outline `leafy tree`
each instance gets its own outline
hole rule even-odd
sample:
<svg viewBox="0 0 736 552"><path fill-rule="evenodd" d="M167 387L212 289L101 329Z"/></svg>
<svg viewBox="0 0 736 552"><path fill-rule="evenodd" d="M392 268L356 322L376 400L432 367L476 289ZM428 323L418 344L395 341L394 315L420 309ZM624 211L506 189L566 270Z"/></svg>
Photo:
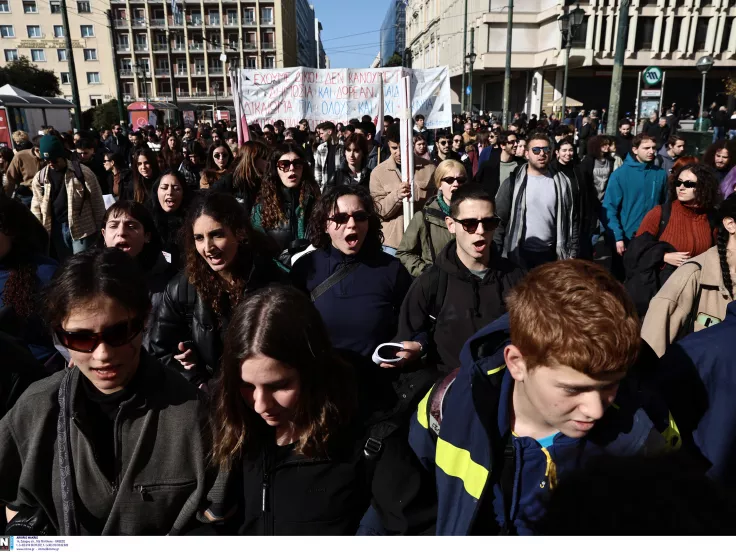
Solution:
<svg viewBox="0 0 736 552"><path fill-rule="evenodd" d="M3 67L0 67L0 86L7 84L14 86L35 95L49 97L60 96L61 92L59 80L53 71L40 68L32 64L27 57L23 56L17 60L9 63Z"/></svg>
<svg viewBox="0 0 736 552"><path fill-rule="evenodd" d="M116 99L112 99L112 100L94 107L84 112L84 117L91 116L90 124L94 128L98 130L105 128L112 128L113 125L119 123L118 103Z"/></svg>
<svg viewBox="0 0 736 552"><path fill-rule="evenodd" d="M394 52L394 53L385 65L385 67L401 67L403 63L402 57L398 52Z"/></svg>

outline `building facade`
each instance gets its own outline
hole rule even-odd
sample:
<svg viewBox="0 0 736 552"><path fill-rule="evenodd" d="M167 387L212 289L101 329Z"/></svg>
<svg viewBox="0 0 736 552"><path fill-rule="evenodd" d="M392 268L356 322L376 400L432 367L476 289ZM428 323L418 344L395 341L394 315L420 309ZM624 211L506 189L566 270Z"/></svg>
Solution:
<svg viewBox="0 0 736 552"><path fill-rule="evenodd" d="M406 43L406 4L401 0L392 0L389 5L380 30L380 49L381 65L385 66L395 52L402 56L404 52Z"/></svg>
<svg viewBox="0 0 736 552"><path fill-rule="evenodd" d="M715 67L709 72L705 100L726 103L722 81L736 66L736 0L631 0L621 99L621 113L634 112L639 72L650 66L657 66L665 71L663 105L677 103L679 107L696 107L700 96L701 77L694 64L702 55L713 55ZM563 87L565 50L557 19L567 8L562 0L515 0L513 13L510 110L539 114L543 110L550 114L558 107ZM578 4L585 12L585 17L572 42L567 98L579 101L589 108L605 108L609 100L612 68L617 34L620 0L583 0ZM450 66L454 99L458 104L462 70L464 3L456 0L410 0L407 9L407 43L411 49L414 67ZM507 1L499 0L468 0L468 29L475 29L474 50L477 56L473 70L474 81L472 102L475 109L498 112L502 109L503 82L506 53ZM471 49L469 32L467 50Z"/></svg>
<svg viewBox="0 0 736 552"><path fill-rule="evenodd" d="M297 65L307 67L317 67L317 61L315 31L315 24L314 26L315 14L314 7L309 4L307 0L295 0L296 4L297 42Z"/></svg>
<svg viewBox="0 0 736 552"><path fill-rule="evenodd" d="M2 54L0 66L24 56L39 68L53 71L59 78L63 97L71 99L72 96L64 30L62 23L60 2L56 0L0 0L0 47ZM110 33L103 3L92 0L81 0L67 3L74 59L81 106L83 110L117 97L111 54L112 50Z"/></svg>

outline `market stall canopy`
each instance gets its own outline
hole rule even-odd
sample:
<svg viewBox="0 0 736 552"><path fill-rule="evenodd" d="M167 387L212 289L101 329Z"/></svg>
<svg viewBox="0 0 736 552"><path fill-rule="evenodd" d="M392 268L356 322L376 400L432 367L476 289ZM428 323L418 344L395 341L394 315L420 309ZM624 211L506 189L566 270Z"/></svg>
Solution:
<svg viewBox="0 0 736 552"><path fill-rule="evenodd" d="M568 96L566 102L566 107L583 107L583 103ZM560 108L562 104L562 98L558 98L558 99L551 102L546 105L555 108Z"/></svg>
<svg viewBox="0 0 736 552"><path fill-rule="evenodd" d="M146 103L147 102L135 102L128 105L127 110L130 111L142 111L165 110L178 110L178 108L175 104L168 102L162 102L154 101Z"/></svg>
<svg viewBox="0 0 736 552"><path fill-rule="evenodd" d="M36 96L9 84L0 87L0 106L31 108L61 108L65 109L74 108L74 103L63 98L47 97Z"/></svg>

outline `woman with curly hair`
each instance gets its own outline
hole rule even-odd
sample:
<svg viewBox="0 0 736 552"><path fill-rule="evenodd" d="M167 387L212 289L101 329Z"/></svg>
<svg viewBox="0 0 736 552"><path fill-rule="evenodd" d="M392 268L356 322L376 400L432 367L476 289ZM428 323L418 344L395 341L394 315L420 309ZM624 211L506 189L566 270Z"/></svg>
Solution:
<svg viewBox="0 0 736 552"><path fill-rule="evenodd" d="M249 215L256 198L261 188L262 180L268 169L271 149L264 142L256 141L248 141L240 149L239 158L232 173L228 174L213 184L212 189L216 191L233 194L240 203L244 205L247 214Z"/></svg>
<svg viewBox="0 0 736 552"><path fill-rule="evenodd" d="M55 350L51 336L45 329L35 303L36 294L48 284L58 268L57 262L47 256L49 237L43 226L23 204L0 194L0 331L7 333L24 342L38 360L45 362L54 355Z"/></svg>
<svg viewBox="0 0 736 552"><path fill-rule="evenodd" d="M705 329L724 320L728 304L736 298L734 284L736 277L736 195L732 195L721 203L714 217L717 222L716 246L682 264L667 281L652 300L642 326L642 337L661 358L670 344L688 334Z"/></svg>
<svg viewBox="0 0 736 552"><path fill-rule="evenodd" d="M162 146L159 156L159 163L161 171L169 169L173 170L177 170L180 166L184 158L182 151L184 150L180 139L176 134L172 133L167 137Z"/></svg>
<svg viewBox="0 0 736 552"><path fill-rule="evenodd" d="M313 171L307 162L305 152L295 142L287 142L276 145L271 154L269 169L263 180L262 187L251 214L251 220L253 227L267 235L281 252L279 259L286 268L291 267L291 257L307 248L309 244L307 237L307 225L310 220L313 207L320 194L319 188L314 178Z"/></svg>
<svg viewBox="0 0 736 552"><path fill-rule="evenodd" d="M235 306L253 290L283 279L282 273L261 244L263 238L252 229L242 207L232 195L213 192L206 192L197 197L189 209L183 227L185 268L168 283L157 316L157 323L151 334L151 353L165 364L178 370L195 385L203 385L217 372L222 351L222 338Z"/></svg>
<svg viewBox="0 0 736 552"><path fill-rule="evenodd" d="M232 153L228 145L223 140L212 144L208 150L205 168L201 175L200 182L200 189L208 189L214 187L212 186L226 175L231 173L235 166Z"/></svg>
<svg viewBox="0 0 736 552"><path fill-rule="evenodd" d="M134 152L133 157L132 169L133 177L133 200L139 203L144 203L150 195L153 185L159 177L160 173L157 157L150 149L144 148L140 148Z"/></svg>
<svg viewBox="0 0 736 552"><path fill-rule="evenodd" d="M302 257L295 263L291 274L294 284L312 295L315 305L321 314L333 344L338 348L351 350L369 357L377 345L391 340L397 331L399 309L411 283L411 277L400 261L382 250L381 220L374 201L367 188L360 186L337 185L329 188L316 204L309 223L308 236L316 251ZM331 276L340 271L348 272L344 279L315 296L315 289Z"/></svg>

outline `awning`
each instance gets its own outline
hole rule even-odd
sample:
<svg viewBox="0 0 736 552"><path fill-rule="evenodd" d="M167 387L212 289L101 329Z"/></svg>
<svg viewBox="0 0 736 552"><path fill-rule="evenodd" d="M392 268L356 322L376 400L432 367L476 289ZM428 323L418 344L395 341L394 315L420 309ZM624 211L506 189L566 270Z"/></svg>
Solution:
<svg viewBox="0 0 736 552"><path fill-rule="evenodd" d="M566 107L583 107L583 103L568 96L566 102ZM551 102L546 105L555 108L560 108L562 104L562 98L558 98L558 99Z"/></svg>
<svg viewBox="0 0 736 552"><path fill-rule="evenodd" d="M135 102L128 105L127 110L130 111L142 111L165 110L176 110L178 109L176 105L172 103L166 102L155 101L150 103L149 101L147 105L146 102Z"/></svg>
<svg viewBox="0 0 736 552"><path fill-rule="evenodd" d="M74 107L73 102L62 98L36 96L9 84L0 87L0 106L31 108L50 108L69 109Z"/></svg>

